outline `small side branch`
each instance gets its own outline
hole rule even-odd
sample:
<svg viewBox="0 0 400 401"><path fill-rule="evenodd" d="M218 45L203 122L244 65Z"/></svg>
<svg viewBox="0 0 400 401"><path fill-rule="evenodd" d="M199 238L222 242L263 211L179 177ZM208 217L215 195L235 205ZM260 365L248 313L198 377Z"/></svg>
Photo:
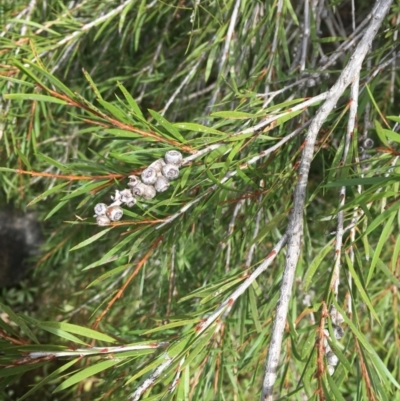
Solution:
<svg viewBox="0 0 400 401"><path fill-rule="evenodd" d="M335 247L335 258L334 269L331 283L336 299L338 298L339 284L340 268L341 254L344 230L344 214L343 207L345 203L346 195L346 187L342 186L339 191L339 210L337 217L337 225ZM358 102L359 84L359 75L358 73L351 87L351 100L349 117L342 160L342 165L345 165L347 159L350 146L356 124Z"/></svg>
<svg viewBox="0 0 400 401"><path fill-rule="evenodd" d="M199 324L197 330L198 335L203 332L214 322L218 319L223 312L225 317L228 314L234 303L261 274L269 267L280 251L285 245L287 240L287 236L285 233L273 249L267 256L265 259L254 271L233 293L229 295L221 305L204 321Z"/></svg>
<svg viewBox="0 0 400 401"><path fill-rule="evenodd" d="M309 41L310 31L310 14L309 9L310 7L309 0L305 0L304 3L304 27L302 43L302 47L300 65L300 71L304 71L305 70L306 62L307 50Z"/></svg>
<svg viewBox="0 0 400 401"><path fill-rule="evenodd" d="M240 166L239 169L242 170L255 163L262 158L272 153L279 148L285 143L294 137L302 132L305 127L309 125L309 122L308 122L302 126L291 133L279 141L279 142L257 155L252 158L246 163ZM196 198L189 202L184 206L177 212L165 219L162 223L155 227L156 230L161 228L168 224L183 214L202 199L215 190L220 186L215 184L202 194ZM221 186L237 174L237 170L227 173L220 182ZM185 158L182 164L184 165L193 160L197 157L199 157L199 152L196 154ZM219 147L219 144L214 144L214 149Z"/></svg>
<svg viewBox="0 0 400 401"><path fill-rule="evenodd" d="M121 353L151 349L165 348L170 344L167 342L151 342L153 343L142 344L128 345L109 347L100 347L78 348L73 350L59 351L41 351L31 352L27 355L31 360L47 357L61 358L70 357L80 357L99 356L110 355Z"/></svg>

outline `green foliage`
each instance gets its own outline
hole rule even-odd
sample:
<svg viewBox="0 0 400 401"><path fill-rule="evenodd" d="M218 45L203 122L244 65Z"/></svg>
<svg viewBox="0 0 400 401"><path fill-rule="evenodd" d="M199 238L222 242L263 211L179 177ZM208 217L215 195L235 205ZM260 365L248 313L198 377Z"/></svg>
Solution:
<svg viewBox="0 0 400 401"><path fill-rule="evenodd" d="M0 67L0 202L25 210L34 210L43 228L44 241L31 278L18 289L3 289L0 295L0 392L4 399L42 399L139 400L235 400L259 398L285 261L285 247L272 256L271 252L286 231L308 124L326 98L316 97L331 89L352 53L338 46L349 43L352 34L350 5L345 1L326 2L318 15L310 8L310 38L306 45L304 69L301 65L304 27L304 2L283 1L280 14L276 2L246 1L165 2L157 1L25 1L1 2ZM386 18L361 71L356 125L347 157L343 159L350 105L347 91L325 122L319 134L308 182L302 245L274 393L277 399L393 400L400 391L398 305L400 238L399 190L398 73L395 55L399 42L395 24L400 10L397 4ZM124 210L124 219L105 228L97 226L92 210L97 203L111 203L110 196L127 187L129 175L136 174L171 149L181 150L185 159L178 180L172 181L169 190ZM344 223L339 290L335 293L332 279L335 265L337 217L342 211ZM332 377L328 374L326 356L322 354L323 329L330 330L329 345L340 360ZM334 306L343 314L344 338L334 338L335 322L323 311ZM356 2L356 27L371 10L362 2ZM250 282L251 273L274 255L272 266ZM367 136L376 142L372 149L359 149ZM338 191L345 186L347 192L342 206ZM336 64L325 64L338 53Z"/></svg>

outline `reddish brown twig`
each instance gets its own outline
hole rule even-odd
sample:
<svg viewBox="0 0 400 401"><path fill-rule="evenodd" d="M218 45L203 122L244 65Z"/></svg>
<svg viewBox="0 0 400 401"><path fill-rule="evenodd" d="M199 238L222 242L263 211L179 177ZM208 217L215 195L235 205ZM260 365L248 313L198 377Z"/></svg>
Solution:
<svg viewBox="0 0 400 401"><path fill-rule="evenodd" d="M325 354L324 347L324 339L325 335L324 331L325 327L325 320L328 315L328 310L326 306L325 302L322 302L322 307L320 323L318 328L317 351L317 370L316 375L318 382L318 388L317 393L319 396L320 401L324 401L325 399L323 387L322 382L322 377L325 371L323 359Z"/></svg>
<svg viewBox="0 0 400 401"><path fill-rule="evenodd" d="M140 271L144 264L148 259L159 243L162 239L161 235L153 244L152 246L143 258L139 261L135 270L133 271L124 284L118 291L114 297L110 300L106 307L100 315L95 321L92 326L93 329L97 329L98 325L103 318L113 305L123 294L125 290L131 281Z"/></svg>
<svg viewBox="0 0 400 401"><path fill-rule="evenodd" d="M111 174L100 176L83 176L65 175L49 173L32 171L28 171L21 169L14 169L11 171L13 171L19 174L24 174L34 176L42 177L46 177L60 179L64 179L72 181L83 180L96 180L107 179L111 180L117 178L121 178L125 176L121 174Z"/></svg>

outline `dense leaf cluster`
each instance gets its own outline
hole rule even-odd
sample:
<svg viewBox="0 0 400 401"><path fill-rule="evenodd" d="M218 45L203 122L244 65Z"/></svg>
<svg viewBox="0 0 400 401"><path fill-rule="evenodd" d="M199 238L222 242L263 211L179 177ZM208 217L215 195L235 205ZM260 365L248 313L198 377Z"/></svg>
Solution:
<svg viewBox="0 0 400 401"><path fill-rule="evenodd" d="M18 288L2 289L0 301L0 392L5 400L19 399L147 400L232 400L257 399L261 393L266 357L270 347L276 307L281 291L290 213L308 127L359 44L373 16L372 4L342 1L200 1L78 0L72 1L19 0L0 3L1 32L0 37L0 204L34 212L42 227L44 240L31 277ZM319 131L308 180L301 244L293 289L290 302L274 393L275 399L388 400L400 389L399 380L399 213L398 54L399 6L394 4L379 30L358 76L357 101L353 86L345 91ZM127 188L129 178L174 148L185 156L178 180L171 181L169 190L124 210L123 220L98 228L93 209L97 203L110 203L115 191ZM330 376L326 356L328 345L339 361ZM341 314L344 322L332 319L332 306ZM342 328L343 338L334 334Z"/></svg>

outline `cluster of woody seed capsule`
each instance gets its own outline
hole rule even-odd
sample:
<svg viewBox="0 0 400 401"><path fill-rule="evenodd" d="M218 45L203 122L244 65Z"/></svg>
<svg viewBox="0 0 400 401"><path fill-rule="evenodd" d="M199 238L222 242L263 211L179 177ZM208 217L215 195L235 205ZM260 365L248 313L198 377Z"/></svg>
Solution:
<svg viewBox="0 0 400 401"><path fill-rule="evenodd" d="M140 178L133 175L129 176L128 188L121 191L116 191L115 196L112 196L113 203L109 205L102 203L97 204L94 209L97 223L100 226L108 226L111 222L120 220L123 215L123 210L120 206L125 204L128 208L136 205L136 198L151 199L155 197L157 192L163 192L168 189L171 181L179 178L179 168L182 163L182 154L178 151L172 150L165 153L164 159L159 159L154 162L143 171Z"/></svg>
<svg viewBox="0 0 400 401"><path fill-rule="evenodd" d="M336 366L338 365L339 359L335 353L332 350L329 344L328 339L331 337L329 332L326 328L324 331L324 340L323 344L327 361L327 366L329 374L333 376ZM333 305L330 312L330 314L332 323L333 331L334 336L336 340L340 340L344 335L344 329L340 326L344 321L343 317L337 309Z"/></svg>

